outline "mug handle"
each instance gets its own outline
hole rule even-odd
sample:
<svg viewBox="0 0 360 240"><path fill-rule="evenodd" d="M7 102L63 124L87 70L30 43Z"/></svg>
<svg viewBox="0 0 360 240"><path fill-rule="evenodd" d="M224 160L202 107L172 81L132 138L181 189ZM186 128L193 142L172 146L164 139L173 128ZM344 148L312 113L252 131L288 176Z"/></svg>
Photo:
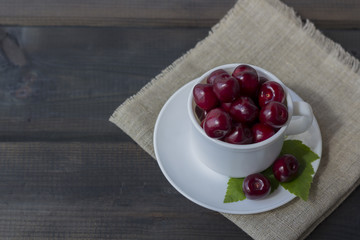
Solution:
<svg viewBox="0 0 360 240"><path fill-rule="evenodd" d="M288 127L286 131L286 135L294 135L302 133L309 129L312 124L313 118L313 112L311 106L307 103L302 101L300 102L293 102L293 115Z"/></svg>

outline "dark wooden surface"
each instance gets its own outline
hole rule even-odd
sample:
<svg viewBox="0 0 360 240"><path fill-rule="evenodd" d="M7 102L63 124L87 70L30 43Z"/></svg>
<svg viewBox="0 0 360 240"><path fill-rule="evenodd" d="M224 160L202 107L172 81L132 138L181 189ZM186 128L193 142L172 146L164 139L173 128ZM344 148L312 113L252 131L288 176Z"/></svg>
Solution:
<svg viewBox="0 0 360 240"><path fill-rule="evenodd" d="M110 115L120 103L135 93L154 76L206 36L211 26L222 17L235 1L179 1L61 1L0 1L0 24L7 35L0 31L0 37L8 38L6 45L3 39L0 54L0 239L251 239L248 235L218 213L200 207L186 199L170 185L162 174L156 162L120 130L108 121ZM360 58L360 1L314 1L284 0L304 17L315 22L325 35L339 43L355 57ZM356 189L341 205L312 232L308 239L360 239L360 190Z"/></svg>
<svg viewBox="0 0 360 240"><path fill-rule="evenodd" d="M59 26L68 25L77 26L81 25L90 26L164 26L206 27L214 24L232 7L236 0L150 0L104 0L100 1L76 0L64 0L60 1L56 0L0 0L0 22L4 24L21 25L40 25ZM302 16L328 28L347 28L358 27L360 23L360 16L358 6L358 0L283 0L283 2L294 8Z"/></svg>

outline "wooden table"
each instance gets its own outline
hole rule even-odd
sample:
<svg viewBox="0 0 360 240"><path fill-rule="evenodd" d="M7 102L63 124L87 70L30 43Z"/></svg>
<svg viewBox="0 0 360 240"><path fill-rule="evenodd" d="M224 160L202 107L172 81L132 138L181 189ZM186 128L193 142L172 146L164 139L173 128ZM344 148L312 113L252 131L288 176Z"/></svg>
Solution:
<svg viewBox="0 0 360 240"><path fill-rule="evenodd" d="M154 76L206 36L211 28L234 4L236 0L187 0L91 1L0 0L0 23L7 34L2 33L2 48L0 56L0 211L0 239L251 239L248 235L218 213L203 208L189 201L175 190L166 180L155 161L120 130L107 120L119 104L135 93ZM310 19L327 36L340 44L355 57L360 57L360 1L342 0L283 0L303 17ZM308 239L360 239L360 190L356 189L338 208L315 229Z"/></svg>

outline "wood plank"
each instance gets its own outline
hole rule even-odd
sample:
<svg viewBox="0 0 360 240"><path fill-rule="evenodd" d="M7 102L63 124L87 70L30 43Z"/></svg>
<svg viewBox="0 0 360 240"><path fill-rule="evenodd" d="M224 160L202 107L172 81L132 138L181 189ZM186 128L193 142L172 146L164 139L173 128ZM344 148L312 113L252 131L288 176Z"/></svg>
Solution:
<svg viewBox="0 0 360 240"><path fill-rule="evenodd" d="M341 28L354 29L360 29L360 1L356 0L293 0L281 0L286 4L291 7L304 19L308 19L313 22L318 28L337 29Z"/></svg>
<svg viewBox="0 0 360 240"><path fill-rule="evenodd" d="M225 0L221 1L213 0L179 0L175 1L159 0L136 0L138 1L128 0L119 1L113 0L94 1L78 0L68 0L59 2L55 0L35 0L31 1L23 0L14 1L10 0L0 0L0 24L7 25L76 25L99 26L197 26L210 26L214 24L232 7L236 0Z"/></svg>
<svg viewBox="0 0 360 240"><path fill-rule="evenodd" d="M171 1L165 0L139 0L135 1L129 0L120 1L112 0L95 1L75 0L58 1L54 0L35 0L31 1L25 0L0 0L0 25L14 25L37 26L41 25L56 26L164 26L210 27L219 21L234 4L237 0L225 0L221 1L213 0L176 0ZM304 18L314 21L319 28L360 28L360 2L356 0L283 0L283 2L292 7Z"/></svg>
<svg viewBox="0 0 360 240"><path fill-rule="evenodd" d="M11 239L119 239L180 239L199 239L199 237L209 239L218 239L222 237L248 237L242 231L219 214L200 207L186 199L173 189L161 173L155 161L148 156L141 148L133 143L85 143L75 142L57 143L35 142L20 142L16 143L0 143L0 190L2 194L0 202L0 234L2 238Z"/></svg>
<svg viewBox="0 0 360 240"><path fill-rule="evenodd" d="M0 110L2 114L0 121L0 139L9 141L30 140L64 141L70 139L76 140L111 141L129 140L126 136L108 120L113 111L127 98L136 92L169 64L195 45L197 41L205 37L208 32L207 28L158 29L140 28L7 28L9 32L16 37L29 59L30 65L24 68L19 68L9 63L3 58L0 71Z"/></svg>
<svg viewBox="0 0 360 240"><path fill-rule="evenodd" d="M127 98L135 93L152 78L207 35L208 28L92 28L80 27L74 28L66 27L62 28L40 27L23 28L15 27L7 29L17 40L29 59L30 65L24 68L16 67L0 56L0 110L2 114L0 118L0 141L66 141L70 140L85 141L129 141L128 137L107 120L113 111ZM338 42L356 57L360 57L360 30L326 30L325 35Z"/></svg>
<svg viewBox="0 0 360 240"><path fill-rule="evenodd" d="M1 193L0 206L0 236L5 239L170 239L252 239L241 230L218 213L203 208L186 199L170 185L162 174L156 162L138 146L132 142L112 143L58 142L0 142L0 189ZM339 208L316 229L308 239L358 239L360 234L357 230L360 215L352 213L359 212L360 189L357 189Z"/></svg>

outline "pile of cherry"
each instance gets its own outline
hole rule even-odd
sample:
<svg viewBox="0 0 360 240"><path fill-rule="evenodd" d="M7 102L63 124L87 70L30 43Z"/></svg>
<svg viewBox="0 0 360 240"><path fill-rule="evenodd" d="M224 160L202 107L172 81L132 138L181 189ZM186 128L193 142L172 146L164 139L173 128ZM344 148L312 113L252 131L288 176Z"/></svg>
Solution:
<svg viewBox="0 0 360 240"><path fill-rule="evenodd" d="M201 123L201 126L209 137L234 144L249 144L263 141L274 135L281 127L285 125L288 119L288 111L285 102L285 93L283 87L278 83L259 76L256 70L248 65L239 65L234 70L231 75L223 69L219 69L212 72L207 78L205 83L200 83L194 86L193 95L196 105L195 112ZM269 194L271 190L271 185L269 180L261 173L254 173L245 178L242 186L245 196L249 199L256 199L261 198ZM274 161L272 168L275 178L280 182L287 182L292 180L297 176L299 165L298 161L293 155L287 154L280 157Z"/></svg>
<svg viewBox="0 0 360 240"><path fill-rule="evenodd" d="M234 70L231 75L223 69L219 69L212 72L207 78L205 83L196 84L193 90L193 96L196 104L195 111L198 118L201 122L201 126L209 137L217 139L234 144L249 144L263 141L274 135L278 129L286 124L288 117L287 107L285 104L285 93L283 87L278 83L274 81L270 81L264 77L260 77L255 69L248 65L239 65Z"/></svg>

